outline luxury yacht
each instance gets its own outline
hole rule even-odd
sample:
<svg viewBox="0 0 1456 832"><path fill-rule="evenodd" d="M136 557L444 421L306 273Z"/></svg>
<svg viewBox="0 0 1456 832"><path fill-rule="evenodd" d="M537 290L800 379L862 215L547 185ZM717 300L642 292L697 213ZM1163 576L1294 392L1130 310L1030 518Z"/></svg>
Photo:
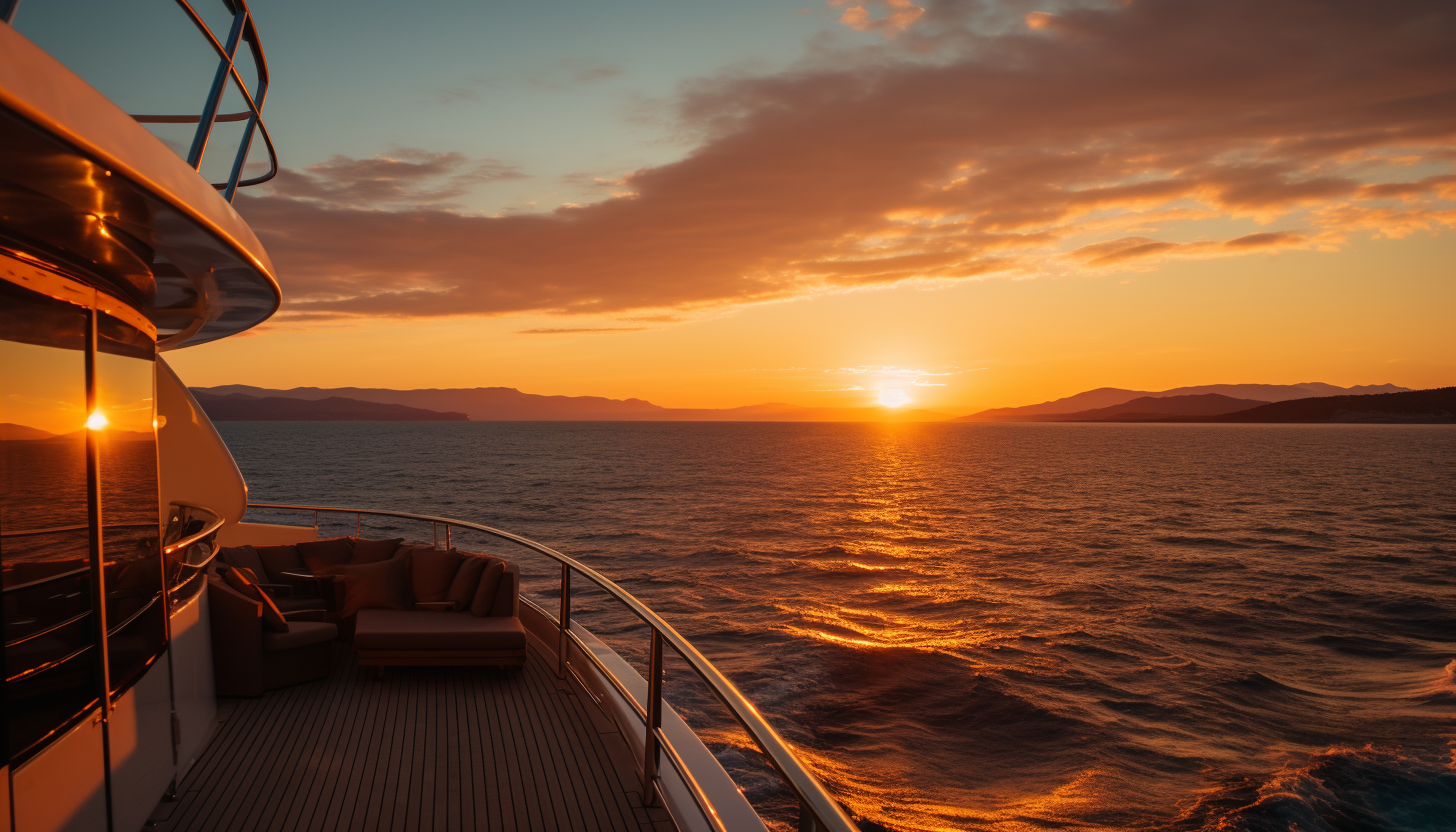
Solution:
<svg viewBox="0 0 1456 832"><path fill-rule="evenodd" d="M846 830L857 828L787 743L722 673L658 614L588 564L477 519L325 506L254 506L229 451L164 354L237 334L268 319L283 296L273 264L231 202L238 189L269 180L278 169L263 115L269 69L246 0L97 5L96 13L172 15L149 30L160 43L121 42L122 34L68 46L75 14L40 0L0 0L0 561L3 561L5 776L0 777L0 831L426 829ZM752 756L779 780L773 802L781 818L745 796L763 792L736 781L664 695L664 657L691 672L673 673L741 727L741 756ZM196 73L165 72L165 85L199 92L180 112L143 108L108 85L105 50L135 61L201 54ZM621 653L588 630L572 614L574 597L614 606L642 643ZM411 601L359 600L378 571L413 580ZM337 571L299 564L299 552L331 552ZM462 535L491 542L491 558L458 551ZM438 591L421 590L421 570L448 569ZM114 86L125 90L134 78L118 67ZM520 582L522 565L550 579ZM271 552L294 564L250 560Z"/></svg>

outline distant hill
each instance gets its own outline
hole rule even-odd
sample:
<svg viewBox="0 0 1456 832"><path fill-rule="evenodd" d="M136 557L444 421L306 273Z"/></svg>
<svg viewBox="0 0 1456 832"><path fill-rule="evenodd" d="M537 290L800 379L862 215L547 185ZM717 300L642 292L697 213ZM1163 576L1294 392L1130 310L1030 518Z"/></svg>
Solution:
<svg viewBox="0 0 1456 832"><path fill-rule="evenodd" d="M1440 424L1456 423L1456 386L1437 389L1380 394L1319 397L1267 404L1238 412L1209 417L1200 421L1227 423L1378 423Z"/></svg>
<svg viewBox="0 0 1456 832"><path fill-rule="evenodd" d="M1171 396L1144 396L1120 405L1054 416L1035 416L1028 419L1038 421L1152 421L1165 420L1171 417L1193 417L1222 415L1264 405L1266 402L1231 397L1214 393Z"/></svg>
<svg viewBox="0 0 1456 832"><path fill-rule="evenodd" d="M28 426L8 422L0 424L0 441L29 440L36 440L49 438L55 436L52 433Z"/></svg>
<svg viewBox="0 0 1456 832"><path fill-rule="evenodd" d="M841 408L830 407L812 408L779 403L772 403L725 409L668 409L640 399L620 400L589 396L552 396L524 393L511 387L396 390L380 388L327 388L305 387L277 390L241 385L226 385L208 388L192 388L194 395L237 396L313 401L339 397L360 401L465 413L473 421L831 421L945 421L946 414L925 410L895 410L879 407Z"/></svg>
<svg viewBox="0 0 1456 832"><path fill-rule="evenodd" d="M193 389L194 397L212 421L469 421L465 413L436 411L393 404L385 404L333 396L315 400L267 396L261 397L239 394L217 395Z"/></svg>
<svg viewBox="0 0 1456 832"><path fill-rule="evenodd" d="M1346 388L1319 382L1309 382L1294 385L1242 384L1222 384L1182 387L1163 391L1137 391L1118 388L1100 388L1051 401L1019 407L994 408L959 418L954 421L981 422L1014 421L1065 421L1069 416L1092 410L1119 406L1141 398L1163 398L1215 394L1232 398L1268 403L1319 396L1405 392L1410 389L1389 384L1357 386Z"/></svg>

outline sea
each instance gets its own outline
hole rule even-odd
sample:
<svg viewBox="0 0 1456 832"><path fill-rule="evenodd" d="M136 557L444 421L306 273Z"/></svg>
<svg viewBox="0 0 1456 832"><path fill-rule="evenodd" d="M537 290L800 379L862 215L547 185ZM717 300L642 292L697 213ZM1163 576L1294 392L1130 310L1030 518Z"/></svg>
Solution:
<svg viewBox="0 0 1456 832"><path fill-rule="evenodd" d="M1456 830L1456 429L1451 426L1002 424L610 423L250 423L218 424L250 486L250 500L388 509L453 517L516 532L585 561L660 612L748 695L866 830L1290 830L1332 832ZM668 661L666 695L770 819L791 825L793 805L762 757L689 671ZM573 598L576 618L641 668L647 631L613 604L582 589ZM560 568L493 539L453 531L452 544L520 561L525 593L554 610ZM365 536L431 538L429 526L364 520ZM323 533L354 533L352 514ZM253 512L253 520L288 519L279 512Z"/></svg>

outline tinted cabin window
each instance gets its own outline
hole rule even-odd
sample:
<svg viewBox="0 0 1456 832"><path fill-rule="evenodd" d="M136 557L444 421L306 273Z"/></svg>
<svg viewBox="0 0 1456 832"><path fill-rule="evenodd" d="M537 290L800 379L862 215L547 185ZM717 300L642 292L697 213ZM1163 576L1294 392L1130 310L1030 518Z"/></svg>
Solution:
<svg viewBox="0 0 1456 832"><path fill-rule="evenodd" d="M161 602L162 568L160 559L157 454L155 426L155 344L148 335L109 315L99 312L96 364L97 409L107 420L104 428L96 432L99 442L102 533L105 568L110 679L113 692L126 688L165 646L165 610Z"/></svg>
<svg viewBox="0 0 1456 832"><path fill-rule="evenodd" d="M7 740L11 757L17 759L88 709L99 693L99 666L93 645L96 629L90 593L86 429L85 353L88 311L0 281L0 573L3 577Z"/></svg>

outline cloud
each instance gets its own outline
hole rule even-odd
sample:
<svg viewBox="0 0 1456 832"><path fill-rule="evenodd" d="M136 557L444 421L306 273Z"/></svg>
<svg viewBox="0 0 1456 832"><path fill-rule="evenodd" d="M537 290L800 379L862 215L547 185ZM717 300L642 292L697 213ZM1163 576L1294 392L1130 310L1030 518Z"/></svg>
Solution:
<svg viewBox="0 0 1456 832"><path fill-rule="evenodd" d="M1066 258L1090 268L1134 268L1169 259L1202 259L1256 251L1270 252L1287 249L1314 248L1317 242L1302 234L1286 231L1253 233L1221 242L1199 241L1179 243L1159 241L1141 237L1126 237L1082 247L1067 254Z"/></svg>
<svg viewBox="0 0 1456 832"><path fill-rule="evenodd" d="M270 196L239 196L238 203L279 266L291 310L318 314L416 316L519 313L679 315L742 304L915 281L947 282L991 276L1150 268L1168 259L1230 257L1295 248L1330 249L1357 233L1394 236L1456 227L1456 5L1446 0L1221 0L1131 0L1094 6L1011 3L992 6L936 1L896 38L841 52L816 46L801 65L775 75L711 77L686 85L675 105L681 129L701 142L679 161L629 173L611 198L543 213L483 217L447 208L462 188L521 173L497 161L402 150L369 161L342 158L283 176ZM1230 237L1230 220L1256 233Z"/></svg>
<svg viewBox="0 0 1456 832"><path fill-rule="evenodd" d="M844 6L845 10L840 18L840 22L859 31L874 31L891 38L903 31L924 15L925 9L907 0L871 0L867 2L855 2L855 0L828 0L829 6ZM872 7L884 14L879 17L873 17Z"/></svg>
<svg viewBox="0 0 1456 832"><path fill-rule="evenodd" d="M560 335L583 334L596 334L626 332L636 332L645 331L645 327L587 327L583 328L542 328L519 330L514 334L537 335Z"/></svg>
<svg viewBox="0 0 1456 832"><path fill-rule="evenodd" d="M389 208L415 210L446 206L477 185L498 180L526 178L516 167L495 159L471 160L458 152L434 153L412 148L397 148L388 153L365 159L355 159L339 155L301 170L282 169L270 184L272 193L279 198L335 209L370 209Z"/></svg>

